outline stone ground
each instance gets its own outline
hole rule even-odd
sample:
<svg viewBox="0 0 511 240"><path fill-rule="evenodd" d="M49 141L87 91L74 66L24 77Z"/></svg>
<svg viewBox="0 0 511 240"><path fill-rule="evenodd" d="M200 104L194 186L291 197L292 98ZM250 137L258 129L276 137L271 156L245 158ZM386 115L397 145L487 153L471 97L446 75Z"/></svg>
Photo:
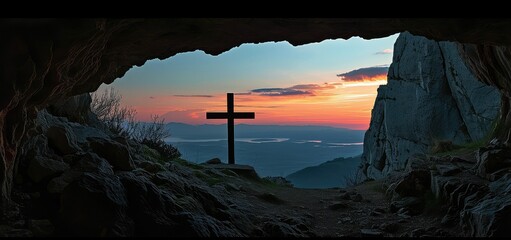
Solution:
<svg viewBox="0 0 511 240"><path fill-rule="evenodd" d="M231 201L235 202L240 206L249 206L246 210L262 219L278 219L284 222L296 221L301 223L310 230L311 236L334 237L350 236L354 237L377 236L395 237L406 236L457 236L460 230L456 227L448 228L439 225L445 212L438 203L433 202L427 206L422 214L411 216L390 212L390 201L382 189L382 181L371 181L355 186L341 189L337 188L329 189L302 189L273 184L263 184L253 181L239 181L239 178L231 178L232 182L227 183L232 192Z"/></svg>

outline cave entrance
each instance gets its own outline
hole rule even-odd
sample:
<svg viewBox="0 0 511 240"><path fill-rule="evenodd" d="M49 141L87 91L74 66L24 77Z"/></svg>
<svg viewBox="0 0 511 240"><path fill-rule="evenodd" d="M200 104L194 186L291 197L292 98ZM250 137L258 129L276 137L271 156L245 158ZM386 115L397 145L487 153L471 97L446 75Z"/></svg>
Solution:
<svg viewBox="0 0 511 240"><path fill-rule="evenodd" d="M225 92L236 93L236 111L253 111L258 113L255 120L236 120L236 163L253 166L260 176L285 176L307 167L315 166L340 157L350 157L362 154L363 134L368 127L378 86L386 83L387 69L392 60L392 49L398 33L384 38L368 40L356 37L348 39L327 40L317 43L293 46L287 42L270 42L258 44L243 44L217 56L212 56L200 51L181 53L164 60L150 60L140 67L134 67L110 85L102 85L97 92L113 86L122 96L122 103L137 110L137 121L148 121L153 113L165 119L172 135L166 141L179 149L184 160L200 163L216 157L227 163L227 137L224 120L206 120L206 111L225 111ZM346 172L358 166L354 160L350 167L344 167L340 172ZM339 171L335 169L335 175L339 176Z"/></svg>

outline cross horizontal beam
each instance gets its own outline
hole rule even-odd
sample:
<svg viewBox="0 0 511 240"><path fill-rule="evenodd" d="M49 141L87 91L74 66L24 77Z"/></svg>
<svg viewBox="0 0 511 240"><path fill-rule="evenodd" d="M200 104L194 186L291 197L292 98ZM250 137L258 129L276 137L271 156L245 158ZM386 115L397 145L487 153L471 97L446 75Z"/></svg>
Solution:
<svg viewBox="0 0 511 240"><path fill-rule="evenodd" d="M231 118L238 119L254 119L255 117L255 113L253 112L236 112L232 113L224 112L207 112L206 114L206 118L209 119L227 119Z"/></svg>
<svg viewBox="0 0 511 240"><path fill-rule="evenodd" d="M206 112L206 119L227 119L228 137L228 164L235 164L234 153L234 119L255 119L255 112L234 112L234 93L227 93L227 112Z"/></svg>

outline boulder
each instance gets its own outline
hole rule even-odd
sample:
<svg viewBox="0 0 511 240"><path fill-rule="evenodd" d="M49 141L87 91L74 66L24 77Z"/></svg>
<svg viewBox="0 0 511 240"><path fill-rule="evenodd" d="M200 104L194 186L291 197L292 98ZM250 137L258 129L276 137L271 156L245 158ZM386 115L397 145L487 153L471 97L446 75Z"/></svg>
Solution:
<svg viewBox="0 0 511 240"><path fill-rule="evenodd" d="M37 183L41 181L58 175L69 169L69 165L61 161L56 160L40 156L35 156L30 162L28 168L27 173L30 179Z"/></svg>
<svg viewBox="0 0 511 240"><path fill-rule="evenodd" d="M76 140L74 136L70 130L63 126L52 126L47 129L46 135L48 139L49 146L55 149L63 155L72 154L82 149L77 145Z"/></svg>
<svg viewBox="0 0 511 240"><path fill-rule="evenodd" d="M109 140L109 139L93 137L88 138L91 149L100 156L104 158L113 166L114 170L121 170L125 171L134 170L135 166L131 157L128 147L119 143L120 142Z"/></svg>
<svg viewBox="0 0 511 240"><path fill-rule="evenodd" d="M485 194L480 200L475 199L473 203L466 205L460 215L463 228L469 232L472 237L506 237L511 235L511 207L511 173L508 173L498 180L489 184L490 189L490 193Z"/></svg>
<svg viewBox="0 0 511 240"><path fill-rule="evenodd" d="M218 158L213 158L205 162L207 164L221 164L221 160Z"/></svg>
<svg viewBox="0 0 511 240"><path fill-rule="evenodd" d="M128 202L123 185L117 176L97 172L95 173L85 173L65 187L62 193L61 198L60 220L62 229L59 230L71 235L97 237L102 236L133 236L133 227L126 215L126 211L128 206Z"/></svg>

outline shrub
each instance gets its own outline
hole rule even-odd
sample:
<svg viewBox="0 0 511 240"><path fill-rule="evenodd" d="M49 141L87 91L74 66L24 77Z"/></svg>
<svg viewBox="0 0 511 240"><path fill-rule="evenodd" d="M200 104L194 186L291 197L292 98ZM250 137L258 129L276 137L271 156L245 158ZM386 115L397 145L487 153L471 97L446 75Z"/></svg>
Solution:
<svg viewBox="0 0 511 240"><path fill-rule="evenodd" d="M113 88L106 88L103 93L99 93L95 92L91 94L92 101L91 104L91 110L97 117L106 127L108 129L114 133L125 136L130 137L133 131L137 124L134 119L136 114L136 110L131 107L127 106L121 106L122 96Z"/></svg>
<svg viewBox="0 0 511 240"><path fill-rule="evenodd" d="M121 105L122 96L113 88L106 88L102 94L96 93L97 92L91 94L92 100L91 107L91 111L96 114L99 120L112 132L132 139L138 142L156 150L160 153L163 158L168 159L174 159L180 157L181 153L176 148L171 145L166 143L163 139L171 136L170 132L165 126L164 121L165 119L157 115L152 115L150 123L143 123L135 121L136 110L131 107Z"/></svg>
<svg viewBox="0 0 511 240"><path fill-rule="evenodd" d="M160 139L159 140L147 139L142 139L141 143L153 149L157 150L164 159L168 160L178 158L182 155L181 154L178 149L169 144L168 144L164 141Z"/></svg>

